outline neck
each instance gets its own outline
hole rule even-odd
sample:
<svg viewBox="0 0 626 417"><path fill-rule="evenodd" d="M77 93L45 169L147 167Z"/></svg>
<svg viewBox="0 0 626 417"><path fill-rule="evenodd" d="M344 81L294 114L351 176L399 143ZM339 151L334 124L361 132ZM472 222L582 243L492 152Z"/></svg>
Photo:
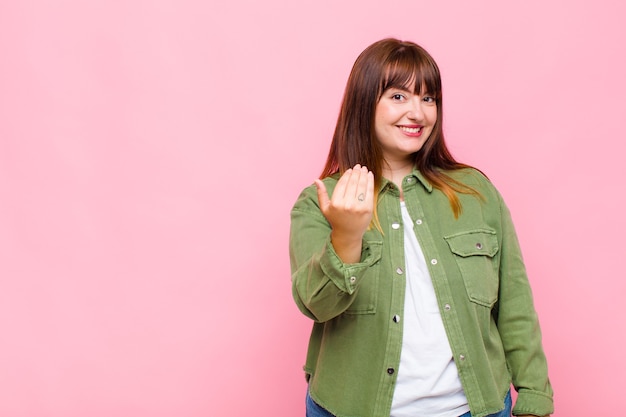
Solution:
<svg viewBox="0 0 626 417"><path fill-rule="evenodd" d="M383 177L394 183L401 189L401 185L403 178L412 172L414 166L413 161L404 162L393 164L386 162L382 170Z"/></svg>
<svg viewBox="0 0 626 417"><path fill-rule="evenodd" d="M393 164L386 161L382 171L383 177L394 183L398 188L400 192L400 200L404 202L404 197L402 187L402 181L408 174L412 172L414 165L412 161Z"/></svg>

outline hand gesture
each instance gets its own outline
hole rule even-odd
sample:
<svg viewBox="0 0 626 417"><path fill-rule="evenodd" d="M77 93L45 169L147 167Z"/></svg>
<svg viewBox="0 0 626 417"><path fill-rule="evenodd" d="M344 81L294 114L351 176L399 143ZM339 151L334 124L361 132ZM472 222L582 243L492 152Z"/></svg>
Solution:
<svg viewBox="0 0 626 417"><path fill-rule="evenodd" d="M362 238L372 220L374 208L374 175L368 169L357 164L354 168L347 170L338 182L330 199L324 183L320 180L315 181L321 211L331 225L331 241L336 252L345 264L359 262L362 243Z"/></svg>

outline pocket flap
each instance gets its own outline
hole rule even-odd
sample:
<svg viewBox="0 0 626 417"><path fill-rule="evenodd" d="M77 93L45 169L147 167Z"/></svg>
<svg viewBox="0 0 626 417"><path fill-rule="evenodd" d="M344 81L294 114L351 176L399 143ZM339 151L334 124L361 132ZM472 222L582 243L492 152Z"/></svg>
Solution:
<svg viewBox="0 0 626 417"><path fill-rule="evenodd" d="M484 256L493 257L497 252L499 247L496 232L492 230L484 229L477 229L479 230L474 230L462 232L449 236L444 237L453 253L462 257L477 256Z"/></svg>

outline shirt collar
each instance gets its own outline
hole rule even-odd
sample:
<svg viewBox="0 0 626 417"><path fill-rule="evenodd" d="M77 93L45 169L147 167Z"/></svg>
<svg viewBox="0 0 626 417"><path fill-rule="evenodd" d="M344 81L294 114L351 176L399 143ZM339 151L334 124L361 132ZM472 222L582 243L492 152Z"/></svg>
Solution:
<svg viewBox="0 0 626 417"><path fill-rule="evenodd" d="M418 179L419 181L425 188L429 193L432 192L433 188L432 184L426 178L421 172L416 169L414 169L410 175L411 175Z"/></svg>
<svg viewBox="0 0 626 417"><path fill-rule="evenodd" d="M422 184L423 187L430 193L432 192L433 188L432 184L426 178L420 171L414 168L412 172L408 174L406 178L411 178L415 179ZM384 189L392 183L384 177L381 186L381 190Z"/></svg>

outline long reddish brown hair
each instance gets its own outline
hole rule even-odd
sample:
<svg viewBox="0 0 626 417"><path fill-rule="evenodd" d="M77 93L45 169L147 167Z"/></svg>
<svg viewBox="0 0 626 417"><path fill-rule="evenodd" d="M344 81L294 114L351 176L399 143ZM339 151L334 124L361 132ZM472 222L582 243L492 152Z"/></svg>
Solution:
<svg viewBox="0 0 626 417"><path fill-rule="evenodd" d="M377 193L382 182L382 173L384 162L382 150L376 137L374 125L376 105L385 91L390 88L404 88L414 85L416 95L423 89L435 98L437 107L437 120L429 138L415 155L415 166L434 187L442 191L448 198L455 217L461 213L461 205L457 193L478 194L475 190L457 181L445 174L442 170L455 170L469 167L455 160L446 146L442 129L443 116L441 76L437 64L427 51L415 43L389 38L372 44L362 52L355 62L347 83L328 157L321 178L344 172L359 163L374 173Z"/></svg>

